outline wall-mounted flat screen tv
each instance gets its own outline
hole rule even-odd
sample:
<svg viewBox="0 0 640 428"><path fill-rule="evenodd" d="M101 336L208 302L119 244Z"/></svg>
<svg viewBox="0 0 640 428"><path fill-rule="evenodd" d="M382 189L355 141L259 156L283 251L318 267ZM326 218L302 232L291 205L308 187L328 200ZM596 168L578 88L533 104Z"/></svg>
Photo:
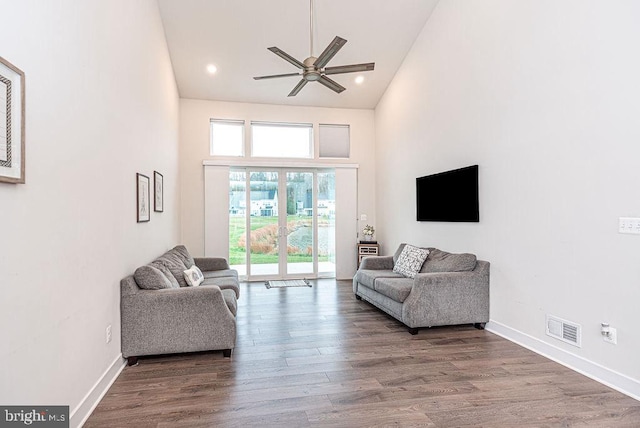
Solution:
<svg viewBox="0 0 640 428"><path fill-rule="evenodd" d="M467 167L417 178L416 183L417 207L417 221L462 222L479 222L478 170L478 164Z"/></svg>

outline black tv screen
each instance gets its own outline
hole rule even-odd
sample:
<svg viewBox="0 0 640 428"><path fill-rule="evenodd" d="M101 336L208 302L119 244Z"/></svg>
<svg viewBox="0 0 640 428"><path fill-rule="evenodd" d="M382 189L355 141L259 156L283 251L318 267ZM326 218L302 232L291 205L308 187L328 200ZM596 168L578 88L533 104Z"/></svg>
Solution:
<svg viewBox="0 0 640 428"><path fill-rule="evenodd" d="M417 221L464 222L479 222L478 172L478 165L467 167L422 177L416 178L417 212Z"/></svg>

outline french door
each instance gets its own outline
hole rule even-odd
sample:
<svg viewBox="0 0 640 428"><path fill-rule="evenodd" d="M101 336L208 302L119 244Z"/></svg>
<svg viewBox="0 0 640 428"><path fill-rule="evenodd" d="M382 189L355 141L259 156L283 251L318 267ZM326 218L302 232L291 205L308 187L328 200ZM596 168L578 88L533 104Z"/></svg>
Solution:
<svg viewBox="0 0 640 428"><path fill-rule="evenodd" d="M243 168L231 170L230 177L229 244L231 265L250 280L298 278L315 278L319 276L335 276L335 172L326 170L280 168L260 169Z"/></svg>

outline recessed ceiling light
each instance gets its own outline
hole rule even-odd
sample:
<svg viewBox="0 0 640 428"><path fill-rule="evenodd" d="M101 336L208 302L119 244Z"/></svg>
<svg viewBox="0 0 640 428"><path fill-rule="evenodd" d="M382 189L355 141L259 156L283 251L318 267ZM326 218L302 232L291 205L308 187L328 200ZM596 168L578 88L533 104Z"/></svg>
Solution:
<svg viewBox="0 0 640 428"><path fill-rule="evenodd" d="M364 76L360 76L362 75L355 77L355 83L358 84L362 84L364 81Z"/></svg>
<svg viewBox="0 0 640 428"><path fill-rule="evenodd" d="M215 74L217 71L217 67L215 65L211 64L210 64L208 65L207 66L207 71L211 74Z"/></svg>

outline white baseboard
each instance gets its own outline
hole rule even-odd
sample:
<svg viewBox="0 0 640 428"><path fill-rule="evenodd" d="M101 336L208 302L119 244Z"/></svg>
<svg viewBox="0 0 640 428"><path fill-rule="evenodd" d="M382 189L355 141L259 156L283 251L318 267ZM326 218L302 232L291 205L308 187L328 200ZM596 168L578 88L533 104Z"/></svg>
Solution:
<svg viewBox="0 0 640 428"><path fill-rule="evenodd" d="M576 355L500 323L495 321L490 321L486 326L486 330L491 332L571 369L630 397L640 401L640 381L634 379L605 367L601 365Z"/></svg>
<svg viewBox="0 0 640 428"><path fill-rule="evenodd" d="M85 396L77 407L71 411L70 418L70 427L82 427L109 389L126 365L126 360L123 359L122 354L119 354L113 362Z"/></svg>

